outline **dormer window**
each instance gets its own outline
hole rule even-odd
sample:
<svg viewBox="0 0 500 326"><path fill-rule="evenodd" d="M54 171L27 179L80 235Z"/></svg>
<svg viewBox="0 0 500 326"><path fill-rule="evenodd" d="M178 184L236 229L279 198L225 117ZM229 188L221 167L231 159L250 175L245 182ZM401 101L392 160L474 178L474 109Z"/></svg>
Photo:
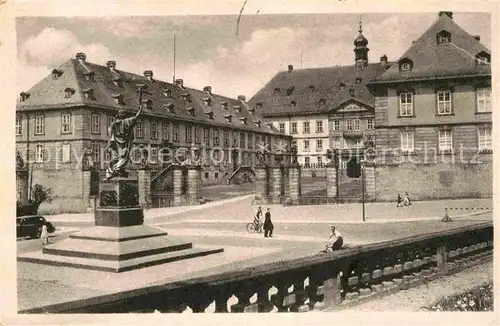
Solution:
<svg viewBox="0 0 500 326"><path fill-rule="evenodd" d="M272 122L266 122L266 124L268 128L272 128L273 125Z"/></svg>
<svg viewBox="0 0 500 326"><path fill-rule="evenodd" d="M262 107L262 103L258 102L257 104L256 102L256 110L260 110Z"/></svg>
<svg viewBox="0 0 500 326"><path fill-rule="evenodd" d="M225 110L227 110L227 108L228 102L226 101L222 102L220 102L221 108Z"/></svg>
<svg viewBox="0 0 500 326"><path fill-rule="evenodd" d="M412 71L413 61L407 58L403 58L405 59L400 60L399 65L400 71Z"/></svg>
<svg viewBox="0 0 500 326"><path fill-rule="evenodd" d="M172 96L172 90L170 89L163 89L162 91L164 96L168 98L171 98Z"/></svg>
<svg viewBox="0 0 500 326"><path fill-rule="evenodd" d="M290 106L293 107L291 108L296 107L296 102L295 101L291 101Z"/></svg>
<svg viewBox="0 0 500 326"><path fill-rule="evenodd" d="M116 104L122 105L124 104L123 99L123 95L119 93L116 93L112 94L113 99L114 99Z"/></svg>
<svg viewBox="0 0 500 326"><path fill-rule="evenodd" d="M143 100L143 108L150 110L152 110L153 106L153 101L150 99L147 99Z"/></svg>
<svg viewBox="0 0 500 326"><path fill-rule="evenodd" d="M208 97L206 97L201 100L203 100L205 105L207 106L211 106L211 99Z"/></svg>
<svg viewBox="0 0 500 326"><path fill-rule="evenodd" d="M475 56L476 60L476 64L479 65L486 65L490 64L490 54L486 53L487 52L482 51Z"/></svg>
<svg viewBox="0 0 500 326"><path fill-rule="evenodd" d="M448 32L444 30L443 30L437 34L437 43L439 44L446 43L450 43L451 41L451 34Z"/></svg>
<svg viewBox="0 0 500 326"><path fill-rule="evenodd" d="M20 101L23 102L27 100L30 96L30 93L25 92L21 92L23 93L20 93Z"/></svg>
<svg viewBox="0 0 500 326"><path fill-rule="evenodd" d="M316 91L315 90L315 86L314 85L310 85L309 87L309 91L312 92Z"/></svg>
<svg viewBox="0 0 500 326"><path fill-rule="evenodd" d="M210 86L205 86L203 89L203 91L210 95L212 94L212 87Z"/></svg>
<svg viewBox="0 0 500 326"><path fill-rule="evenodd" d="M91 81L91 82L95 81L95 73L91 71L84 73L85 78L87 81Z"/></svg>
<svg viewBox="0 0 500 326"><path fill-rule="evenodd" d="M194 116L195 114L195 109L193 107L189 107L185 109L188 113L189 116Z"/></svg>
<svg viewBox="0 0 500 326"><path fill-rule="evenodd" d="M88 100L95 100L94 93L93 89L91 88L86 88L88 89L83 89L82 91L84 95L84 98Z"/></svg>
<svg viewBox="0 0 500 326"><path fill-rule="evenodd" d="M274 92L278 94L279 94L281 90L279 89L281 88L274 88Z"/></svg>
<svg viewBox="0 0 500 326"><path fill-rule="evenodd" d="M241 113L241 107L239 105L235 105L233 106L234 110L235 110L239 113Z"/></svg>
<svg viewBox="0 0 500 326"><path fill-rule="evenodd" d="M241 123L246 125L247 123L247 118L245 117L241 117L239 118L241 122Z"/></svg>
<svg viewBox="0 0 500 326"><path fill-rule="evenodd" d="M181 96L184 101L188 101L189 102L191 101L190 94L188 93L182 93Z"/></svg>
<svg viewBox="0 0 500 326"><path fill-rule="evenodd" d="M340 83L339 86L339 90L342 91L344 90L346 85L344 83Z"/></svg>
<svg viewBox="0 0 500 326"><path fill-rule="evenodd" d="M123 88L123 83L122 79L118 76L112 79L113 83L116 87Z"/></svg>
<svg viewBox="0 0 500 326"><path fill-rule="evenodd" d="M319 101L319 105L322 106L324 106L326 104L326 100L324 99L320 99Z"/></svg>
<svg viewBox="0 0 500 326"><path fill-rule="evenodd" d="M361 84L361 78L356 78L355 83L357 84Z"/></svg>
<svg viewBox="0 0 500 326"><path fill-rule="evenodd" d="M260 128L261 126L261 121L259 120L255 120L254 123L256 126Z"/></svg>
<svg viewBox="0 0 500 326"><path fill-rule="evenodd" d="M211 110L205 110L205 113L207 117L211 120L213 120L213 111Z"/></svg>
<svg viewBox="0 0 500 326"><path fill-rule="evenodd" d="M355 97L355 90L352 86L351 88L350 86L349 93L351 97Z"/></svg>
<svg viewBox="0 0 500 326"><path fill-rule="evenodd" d="M172 103L168 103L170 104L165 105L165 109L170 113L174 113L174 111L175 105Z"/></svg>
<svg viewBox="0 0 500 326"><path fill-rule="evenodd" d="M290 96L293 92L295 88L295 86L293 86L287 89L287 95Z"/></svg>
<svg viewBox="0 0 500 326"><path fill-rule="evenodd" d="M226 119L226 123L227 122L231 123L232 121L232 115L230 114L225 114L224 117Z"/></svg>
<svg viewBox="0 0 500 326"><path fill-rule="evenodd" d="M55 80L59 78L62 74L63 73L62 70L56 69L55 68L52 72L52 78Z"/></svg>
<svg viewBox="0 0 500 326"><path fill-rule="evenodd" d="M76 91L72 88L68 88L70 87L67 88L64 90L65 94L65 98L71 98L71 97L75 92Z"/></svg>

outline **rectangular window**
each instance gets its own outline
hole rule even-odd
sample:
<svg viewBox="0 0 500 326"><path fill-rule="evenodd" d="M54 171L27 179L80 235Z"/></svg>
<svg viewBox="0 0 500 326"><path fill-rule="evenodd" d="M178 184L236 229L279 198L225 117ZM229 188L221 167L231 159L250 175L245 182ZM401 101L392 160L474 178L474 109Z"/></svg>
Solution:
<svg viewBox="0 0 500 326"><path fill-rule="evenodd" d="M42 144L37 144L36 147L36 153L35 151L36 156L35 158L36 162L41 163L45 162L44 161L44 149Z"/></svg>
<svg viewBox="0 0 500 326"><path fill-rule="evenodd" d="M215 146L219 146L220 144L220 131L218 129L214 129L213 136L213 145Z"/></svg>
<svg viewBox="0 0 500 326"><path fill-rule="evenodd" d="M177 124L173 124L173 141L175 142L179 142L180 140L180 129L179 124L175 123Z"/></svg>
<svg viewBox="0 0 500 326"><path fill-rule="evenodd" d="M253 134L250 134L249 132L248 137L248 149L253 149L254 145L253 147Z"/></svg>
<svg viewBox="0 0 500 326"><path fill-rule="evenodd" d="M285 133L285 123L279 123L279 132L284 133Z"/></svg>
<svg viewBox="0 0 500 326"><path fill-rule="evenodd" d="M340 120L335 120L334 123L334 131L340 131Z"/></svg>
<svg viewBox="0 0 500 326"><path fill-rule="evenodd" d="M107 128L108 130L115 121L117 119L113 116L108 116L107 119Z"/></svg>
<svg viewBox="0 0 500 326"><path fill-rule="evenodd" d="M318 139L317 141L316 139L316 151L319 152L323 151L323 141L322 139Z"/></svg>
<svg viewBox="0 0 500 326"><path fill-rule="evenodd" d="M163 130L162 131L162 135L164 140L170 140L170 123L166 122L165 121L162 125Z"/></svg>
<svg viewBox="0 0 500 326"><path fill-rule="evenodd" d="M201 143L201 132L200 127L196 126L195 129L195 143L197 144Z"/></svg>
<svg viewBox="0 0 500 326"><path fill-rule="evenodd" d="M204 139L204 142L205 146L210 146L210 128L204 128L203 131L204 137L203 135Z"/></svg>
<svg viewBox="0 0 500 326"><path fill-rule="evenodd" d="M152 162L157 162L158 160L158 148L154 147L152 147L151 150L151 158Z"/></svg>
<svg viewBox="0 0 500 326"><path fill-rule="evenodd" d="M305 121L304 123L303 121L303 133L305 134L309 134L310 132L310 125L309 121Z"/></svg>
<svg viewBox="0 0 500 326"><path fill-rule="evenodd" d="M297 126L297 122L292 122L291 125L291 129L290 133L292 134L296 134L298 133Z"/></svg>
<svg viewBox="0 0 500 326"><path fill-rule="evenodd" d="M246 137L245 133L241 132L240 133L240 148L245 149L246 147Z"/></svg>
<svg viewBox="0 0 500 326"><path fill-rule="evenodd" d="M35 135L43 135L44 133L44 126L45 128L44 121L44 116L40 114L35 116Z"/></svg>
<svg viewBox="0 0 500 326"><path fill-rule="evenodd" d="M92 143L92 158L93 162L99 162L100 160L100 147L99 143Z"/></svg>
<svg viewBox="0 0 500 326"><path fill-rule="evenodd" d="M63 134L67 134L71 133L72 130L71 125L71 114L69 113L63 113L61 116L61 131Z"/></svg>
<svg viewBox="0 0 500 326"><path fill-rule="evenodd" d="M400 112L399 110L400 116L413 116L413 93L409 92L403 92L405 93L400 93L399 102L400 108L399 106Z"/></svg>
<svg viewBox="0 0 500 326"><path fill-rule="evenodd" d="M333 148L340 148L341 144L341 138L339 137L334 137L333 139L332 137L332 142Z"/></svg>
<svg viewBox="0 0 500 326"><path fill-rule="evenodd" d="M487 150L492 150L492 129L490 128L482 128L478 130L478 147L480 151Z"/></svg>
<svg viewBox="0 0 500 326"><path fill-rule="evenodd" d="M65 163L71 162L71 145L68 143L66 143L62 145L62 162Z"/></svg>
<svg viewBox="0 0 500 326"><path fill-rule="evenodd" d="M229 132L225 131L224 130L223 137L223 143L224 147L229 147Z"/></svg>
<svg viewBox="0 0 500 326"><path fill-rule="evenodd" d="M354 119L354 130L360 130L360 119Z"/></svg>
<svg viewBox="0 0 500 326"><path fill-rule="evenodd" d="M403 131L405 132L401 132L401 151L404 152L413 152L414 148L414 132L412 131Z"/></svg>
<svg viewBox="0 0 500 326"><path fill-rule="evenodd" d="M372 130L374 129L374 125L373 121L374 122L373 118L369 118L365 121L367 121L367 128L368 130Z"/></svg>
<svg viewBox="0 0 500 326"><path fill-rule="evenodd" d="M304 159L304 164L305 162L304 166L307 168L310 167L310 157L306 156Z"/></svg>
<svg viewBox="0 0 500 326"><path fill-rule="evenodd" d="M317 120L316 123L316 133L323 133L323 121L321 120Z"/></svg>
<svg viewBox="0 0 500 326"><path fill-rule="evenodd" d="M355 130L354 129L354 121L351 119L349 119L345 121L346 126L346 130L349 131Z"/></svg>
<svg viewBox="0 0 500 326"><path fill-rule="evenodd" d="M491 89L489 88L480 88L476 90L477 106L477 112L490 112L492 111L491 106Z"/></svg>
<svg viewBox="0 0 500 326"><path fill-rule="evenodd" d="M135 137L138 138L143 138L143 125L142 121L137 121L134 129L135 133Z"/></svg>
<svg viewBox="0 0 500 326"><path fill-rule="evenodd" d="M317 162L319 166L321 166L323 162L323 157L319 156L317 158Z"/></svg>
<svg viewBox="0 0 500 326"><path fill-rule="evenodd" d="M441 152L447 152L452 151L452 131L447 129L445 130L439 130L438 138L439 150Z"/></svg>
<svg viewBox="0 0 500 326"><path fill-rule="evenodd" d="M304 140L304 152L309 152L310 149L309 144L309 140Z"/></svg>
<svg viewBox="0 0 500 326"><path fill-rule="evenodd" d="M238 145L238 136L237 132L233 132L231 136L232 147L237 147Z"/></svg>
<svg viewBox="0 0 500 326"><path fill-rule="evenodd" d="M158 139L159 137L158 129L158 125L157 122L151 122L151 139Z"/></svg>
<svg viewBox="0 0 500 326"><path fill-rule="evenodd" d="M188 143L192 143L192 126L190 126L186 125L185 128L185 142Z"/></svg>
<svg viewBox="0 0 500 326"><path fill-rule="evenodd" d="M99 114L91 114L91 133L94 134L100 134L100 118Z"/></svg>
<svg viewBox="0 0 500 326"><path fill-rule="evenodd" d="M445 90L443 91L438 91L437 94L438 114L441 115L447 115L452 113L451 90Z"/></svg>
<svg viewBox="0 0 500 326"><path fill-rule="evenodd" d="M16 122L15 135L18 136L22 134L22 118L20 114L16 115Z"/></svg>

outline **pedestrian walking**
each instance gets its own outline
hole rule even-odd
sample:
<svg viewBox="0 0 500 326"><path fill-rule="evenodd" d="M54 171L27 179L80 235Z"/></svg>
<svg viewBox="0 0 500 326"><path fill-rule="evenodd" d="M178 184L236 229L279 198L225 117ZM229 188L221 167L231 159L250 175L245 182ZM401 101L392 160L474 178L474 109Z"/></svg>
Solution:
<svg viewBox="0 0 500 326"><path fill-rule="evenodd" d="M406 206L411 206L411 202L409 198L408 192L405 192L405 195L403 205Z"/></svg>
<svg viewBox="0 0 500 326"><path fill-rule="evenodd" d="M271 220L271 215L270 210L268 207L267 210L265 214L264 229L264 237L272 237L274 226Z"/></svg>
<svg viewBox="0 0 500 326"><path fill-rule="evenodd" d="M46 244L49 244L48 233L47 225L44 223L41 228L41 235L40 235L42 243L42 246Z"/></svg>
<svg viewBox="0 0 500 326"><path fill-rule="evenodd" d="M399 193L398 192L397 201L397 207L401 207L403 206L402 201L402 199Z"/></svg>

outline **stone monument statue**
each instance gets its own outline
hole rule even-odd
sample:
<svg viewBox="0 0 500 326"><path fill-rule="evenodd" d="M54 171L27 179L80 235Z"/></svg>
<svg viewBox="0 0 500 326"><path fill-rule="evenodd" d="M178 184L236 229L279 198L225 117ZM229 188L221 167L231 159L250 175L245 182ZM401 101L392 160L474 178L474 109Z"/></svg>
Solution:
<svg viewBox="0 0 500 326"><path fill-rule="evenodd" d="M146 85L142 85L139 89L140 93L139 109L135 116L127 118L127 114L124 110L120 110L117 115L115 120L108 129L108 134L110 137L106 150L110 149L113 153L112 158L106 171L106 179L108 180L117 177L127 177L128 175L124 168L130 160L130 154L134 138L134 127L138 118L142 112L142 93Z"/></svg>
<svg viewBox="0 0 500 326"><path fill-rule="evenodd" d="M290 150L291 159L291 163L293 164L297 164L298 162L297 156L298 154L297 144L295 143L293 143Z"/></svg>

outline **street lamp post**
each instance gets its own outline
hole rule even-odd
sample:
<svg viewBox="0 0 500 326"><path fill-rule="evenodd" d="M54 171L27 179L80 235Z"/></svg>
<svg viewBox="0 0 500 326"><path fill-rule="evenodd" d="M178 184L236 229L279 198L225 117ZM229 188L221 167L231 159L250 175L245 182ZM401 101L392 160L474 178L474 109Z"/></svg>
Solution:
<svg viewBox="0 0 500 326"><path fill-rule="evenodd" d="M365 210L365 164L366 162L364 158L363 158L360 163L361 163L361 173L362 191L362 217L364 223L366 221Z"/></svg>

